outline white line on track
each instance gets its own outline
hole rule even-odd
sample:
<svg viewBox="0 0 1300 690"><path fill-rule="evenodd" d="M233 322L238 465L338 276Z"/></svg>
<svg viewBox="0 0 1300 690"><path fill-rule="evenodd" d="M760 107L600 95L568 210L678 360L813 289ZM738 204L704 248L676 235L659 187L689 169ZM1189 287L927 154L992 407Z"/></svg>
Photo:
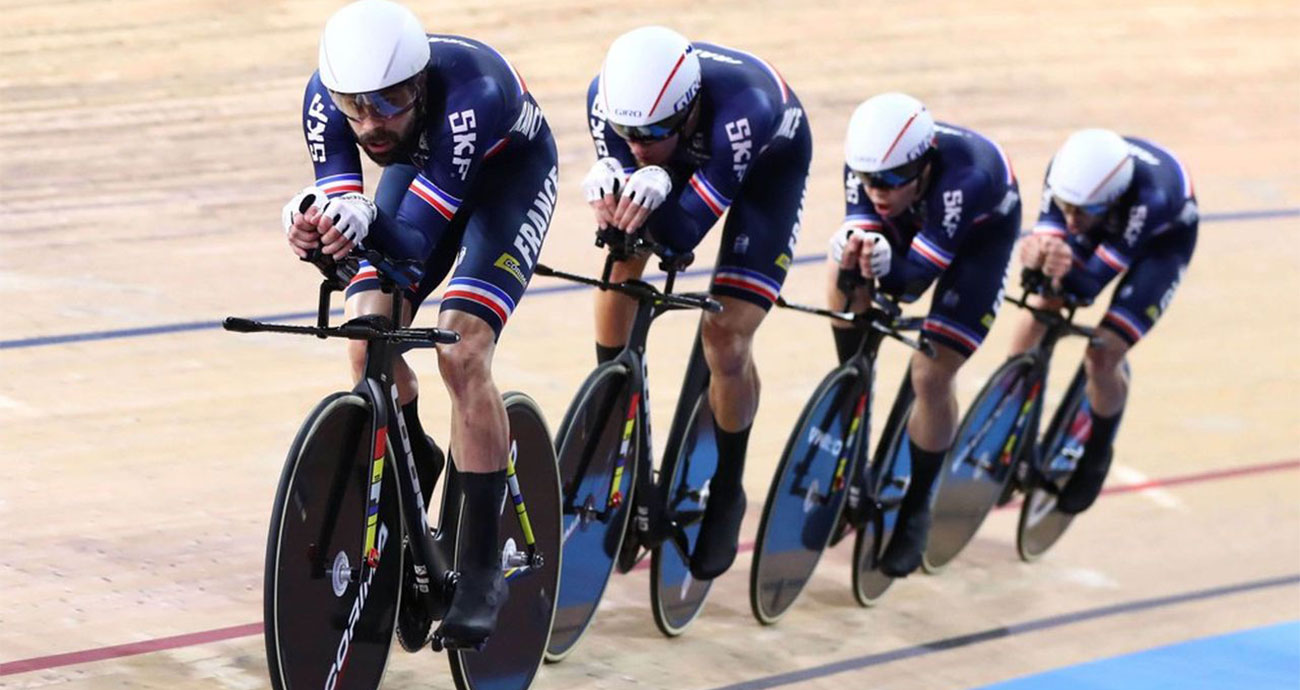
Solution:
<svg viewBox="0 0 1300 690"><path fill-rule="evenodd" d="M1190 511L1185 503L1167 490L1162 488L1148 488L1137 492L1141 495L1162 507L1185 512ZM1151 481L1149 477L1136 469L1126 466L1117 464L1112 467L1112 477L1120 480L1120 484L1141 484Z"/></svg>

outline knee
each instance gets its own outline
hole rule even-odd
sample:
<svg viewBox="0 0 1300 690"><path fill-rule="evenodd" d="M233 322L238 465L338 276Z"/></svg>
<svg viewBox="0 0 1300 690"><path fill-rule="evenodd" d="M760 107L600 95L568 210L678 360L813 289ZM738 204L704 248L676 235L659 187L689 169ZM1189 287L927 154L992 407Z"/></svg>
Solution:
<svg viewBox="0 0 1300 690"><path fill-rule="evenodd" d="M1128 348L1116 338L1103 337L1100 344L1090 345L1085 352L1085 366L1089 377L1093 378L1097 376L1110 376L1117 372L1123 360Z"/></svg>
<svg viewBox="0 0 1300 690"><path fill-rule="evenodd" d="M438 365L441 376L448 390L454 398L485 383L490 381L491 359L494 346L493 332L485 325L482 332L468 332L464 329L457 329L461 334L461 340L455 344L438 347Z"/></svg>
<svg viewBox="0 0 1300 690"><path fill-rule="evenodd" d="M956 372L965 358L942 346L936 346L936 357L931 358L919 353L913 357L911 364L911 384L917 397L927 401L944 399L954 395L953 384Z"/></svg>
<svg viewBox="0 0 1300 690"><path fill-rule="evenodd" d="M354 382L359 381L364 374L367 344L366 341L354 340L350 340L347 345L349 362L353 379Z"/></svg>
<svg viewBox="0 0 1300 690"><path fill-rule="evenodd" d="M750 343L751 335L735 328L721 319L711 318L713 314L703 320L701 335L711 374L716 377L733 377L742 375L749 363Z"/></svg>

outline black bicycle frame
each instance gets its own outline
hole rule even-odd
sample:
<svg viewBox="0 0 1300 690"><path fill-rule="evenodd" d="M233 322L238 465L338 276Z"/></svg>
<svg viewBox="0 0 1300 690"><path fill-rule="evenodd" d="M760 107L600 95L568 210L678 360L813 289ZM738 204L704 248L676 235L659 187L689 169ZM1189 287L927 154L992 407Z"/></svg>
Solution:
<svg viewBox="0 0 1300 690"><path fill-rule="evenodd" d="M1032 454L1026 466L1027 470L1037 472L1040 461L1037 440L1038 431L1040 427L1050 362L1056 345L1064 337L1074 335L1087 338L1090 345L1096 342L1095 329L1073 323L1074 316L1078 308L1085 305L1071 297L1054 291L1041 272L1025 268L1022 274L1022 286L1025 293L1019 298L1008 298L1008 302L1030 311L1035 320L1047 327L1041 339L1027 351L1032 363L1027 380L1035 382L1036 389L1030 391L1029 398L1025 401L1030 415L1025 432L1030 435L1023 451ZM1064 299L1063 312L1031 305L1028 301L1031 294L1038 294L1050 299ZM1019 440L1013 435L1008 443L1013 444ZM1016 477L1022 481L1026 477ZM990 420L998 415L992 414Z"/></svg>
<svg viewBox="0 0 1300 690"><path fill-rule="evenodd" d="M633 393L625 419L635 416L634 422L638 431L633 442L638 444L638 475L634 495L636 529L643 534L651 533L648 501L657 500L659 482L651 480L653 461L649 405L649 395L645 354L650 323L668 311L695 309L717 312L722 307L708 296L672 293L676 275L691 262L691 254L663 259L659 267L666 272L665 286L662 292L643 280L634 279L615 284L608 282L614 263L621 258L616 255L640 248L663 249L643 240L634 240L621 252L612 251L607 254L600 281L555 270L539 263L535 272L540 275L561 278L607 290L613 290L638 300L627 343L613 361L621 363L628 369ZM696 392L708 383L708 372L697 333L683 392L694 382ZM674 418L674 429L684 421L683 405L694 404L694 395L687 402L683 395ZM604 518L617 508L615 497L611 494L603 509L596 512L595 517ZM584 476L591 459L591 448L587 448L577 475ZM615 468L611 481L612 488L618 486L624 466L621 461ZM563 508L565 515L586 509L574 505L570 495ZM680 436L670 434L670 440ZM592 445L599 439L588 440Z"/></svg>
<svg viewBox="0 0 1300 690"><path fill-rule="evenodd" d="M304 259L316 265L324 276L319 291L316 327L261 323L236 317L227 318L222 327L234 332L277 332L365 340L367 344L363 376L352 392L370 402L372 431L369 473L371 482L367 500L365 539L359 550L358 567L351 568L350 579L355 582L368 582L370 572L378 566L378 507L386 456L393 439L401 440L400 454L395 447L391 455L400 493L401 517L411 544L415 581L423 603L431 612L446 608L457 575L452 569L453 559L450 555L460 511L453 509L459 493L458 473L449 465L442 505L442 520L437 536L430 533L410 442L401 409L392 369L398 346L429 348L441 342L455 342L459 337L437 329L392 328L400 323L403 301L398 284L391 275L405 265L371 252L365 256L377 267L381 290L393 298L388 324L364 316L335 327L328 325L332 293L344 291L357 270L355 256L337 263L317 252ZM442 579L434 584L434 576Z"/></svg>
<svg viewBox="0 0 1300 690"><path fill-rule="evenodd" d="M855 427L851 424L842 442L841 460L831 481L835 482L851 472L849 502L854 511L871 493L865 470L869 458L865 450L870 434L871 403L873 398L877 357L880 346L885 338L892 338L933 357L933 348L928 342L903 336L901 331L920 331L923 321L922 317L903 317L899 306L896 302L873 291L872 302L863 312L856 313L809 307L789 303L778 297L778 306L851 323L863 332L857 351L841 366L852 366L865 383L865 389L855 411L860 420ZM837 283L845 297L845 310L852 305L852 290L866 284L854 271L841 269ZM894 417L900 411L891 409L887 423L896 423ZM900 397L910 384L909 377L905 375ZM853 451L853 457L848 456L850 447ZM839 410L830 410L831 415Z"/></svg>

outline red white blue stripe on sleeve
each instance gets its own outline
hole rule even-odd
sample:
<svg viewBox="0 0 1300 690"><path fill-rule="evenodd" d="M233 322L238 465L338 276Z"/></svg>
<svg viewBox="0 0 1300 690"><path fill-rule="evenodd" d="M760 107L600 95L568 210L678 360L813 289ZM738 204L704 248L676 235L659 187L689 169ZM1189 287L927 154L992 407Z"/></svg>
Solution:
<svg viewBox="0 0 1300 690"><path fill-rule="evenodd" d="M1141 321L1121 307L1111 307L1103 319L1104 323L1113 327L1129 337L1132 342L1140 340L1145 333Z"/></svg>
<svg viewBox="0 0 1300 690"><path fill-rule="evenodd" d="M937 335L942 336L963 346L972 354L982 343L983 337L964 326L953 321L937 316L928 316L923 323L922 330Z"/></svg>
<svg viewBox="0 0 1300 690"><path fill-rule="evenodd" d="M510 144L510 140L508 137L504 137L486 151L483 158L486 160L496 155L502 151L506 145Z"/></svg>
<svg viewBox="0 0 1300 690"><path fill-rule="evenodd" d="M462 200L447 193L439 188L421 173L411 183L409 191L422 199L431 206L446 219L450 220L458 210Z"/></svg>
<svg viewBox="0 0 1300 690"><path fill-rule="evenodd" d="M715 216L720 216L730 205L732 201L719 193L699 170L689 180L690 186Z"/></svg>
<svg viewBox="0 0 1300 690"><path fill-rule="evenodd" d="M1066 228L1058 224L1052 222L1039 220L1035 225L1032 232L1037 235L1048 235L1063 238L1068 235Z"/></svg>
<svg viewBox="0 0 1300 690"><path fill-rule="evenodd" d="M447 291L443 294L443 304L447 305L457 300L468 301L484 307L498 317L501 325L504 326L515 307L515 302L507 293L491 283L474 278L464 277L455 277L449 283Z"/></svg>
<svg viewBox="0 0 1300 690"><path fill-rule="evenodd" d="M352 192L363 193L362 175L358 173L344 173L323 177L316 180L316 186L332 198L339 195Z"/></svg>
<svg viewBox="0 0 1300 690"><path fill-rule="evenodd" d="M758 295L769 302L775 302L779 294L780 284L768 276L753 270L735 266L721 266L716 270L713 280L714 285L727 287L747 291Z"/></svg>
<svg viewBox="0 0 1300 690"><path fill-rule="evenodd" d="M1095 254L1101 261L1118 273L1121 273L1129 268L1130 261L1120 253L1108 244L1102 244L1096 249Z"/></svg>
<svg viewBox="0 0 1300 690"><path fill-rule="evenodd" d="M882 227L882 222L878 216L867 214L854 214L846 216L840 230L853 229L860 229L868 231L877 230Z"/></svg>
<svg viewBox="0 0 1300 690"><path fill-rule="evenodd" d="M910 251L941 270L945 270L950 264L954 255L941 249L928 240L922 235L918 234L914 238L910 248Z"/></svg>

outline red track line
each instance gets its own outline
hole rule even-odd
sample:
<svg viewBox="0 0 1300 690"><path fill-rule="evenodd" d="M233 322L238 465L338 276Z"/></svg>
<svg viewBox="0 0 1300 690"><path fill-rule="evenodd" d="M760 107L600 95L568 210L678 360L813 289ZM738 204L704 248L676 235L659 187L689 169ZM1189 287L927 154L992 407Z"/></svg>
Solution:
<svg viewBox="0 0 1300 690"><path fill-rule="evenodd" d="M165 650L223 641L260 634L263 630L263 623L246 624L193 633L86 650L0 663L0 677L66 666L150 653ZM1300 468L1300 458L1282 461L1204 472L1106 488L1102 494L1130 493L1151 489L1176 486ZM649 560L642 560L633 570L649 569ZM752 551L754 542L740 544L739 551Z"/></svg>
<svg viewBox="0 0 1300 690"><path fill-rule="evenodd" d="M205 631L112 646L22 660L0 664L0 676L24 673L58 667L117 658L221 641L260 634L263 630L263 624L259 622Z"/></svg>
<svg viewBox="0 0 1300 690"><path fill-rule="evenodd" d="M1134 484L1109 487L1103 490L1102 494L1111 494L1124 493L1209 481L1262 473L1300 468L1300 458L1282 461L1221 470L1216 470L1183 476L1152 480Z"/></svg>
<svg viewBox="0 0 1300 690"><path fill-rule="evenodd" d="M1242 476L1300 468L1300 458L1275 462L1242 467L1209 471L1200 473L1146 481L1141 483L1105 487L1101 493L1105 495L1138 492L1148 490L1237 477ZM1023 501L1018 500L994 509L996 510L1019 509Z"/></svg>

